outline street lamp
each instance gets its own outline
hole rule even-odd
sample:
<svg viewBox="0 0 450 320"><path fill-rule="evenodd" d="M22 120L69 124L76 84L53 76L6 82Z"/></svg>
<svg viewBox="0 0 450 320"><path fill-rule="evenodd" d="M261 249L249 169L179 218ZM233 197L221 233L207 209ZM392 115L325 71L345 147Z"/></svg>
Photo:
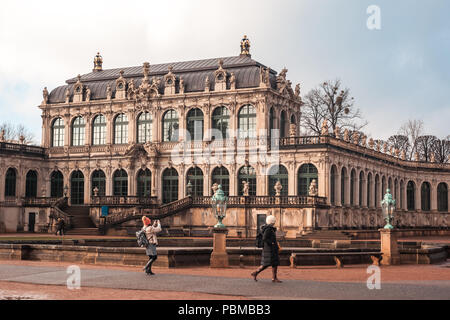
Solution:
<svg viewBox="0 0 450 320"><path fill-rule="evenodd" d="M393 214L395 208L396 202L393 198L391 192L390 194L390 189L387 189L382 202L381 200L381 204L384 217L386 224L383 229L393 229L395 228L391 225L391 221L392 223L394 217Z"/></svg>
<svg viewBox="0 0 450 320"><path fill-rule="evenodd" d="M212 210L218 222L217 223L214 227L215 228L226 228L224 224L223 226L222 220L225 218L226 214L227 202L228 198L225 195L222 189L222 186L219 184L217 189L215 193L212 197L211 199L212 205Z"/></svg>

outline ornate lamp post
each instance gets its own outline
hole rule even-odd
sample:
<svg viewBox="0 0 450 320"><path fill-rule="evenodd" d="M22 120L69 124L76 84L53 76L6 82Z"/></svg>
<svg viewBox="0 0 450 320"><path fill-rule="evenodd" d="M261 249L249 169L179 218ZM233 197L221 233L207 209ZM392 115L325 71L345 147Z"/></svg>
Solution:
<svg viewBox="0 0 450 320"><path fill-rule="evenodd" d="M214 194L211 199L212 207L212 211L214 215L217 220L217 224L213 227L213 249L210 260L210 267L220 268L229 267L229 262L228 257L226 249L226 237L228 230L222 222L226 215L227 201L228 200L223 191L221 185L218 185L216 190Z"/></svg>
<svg viewBox="0 0 450 320"><path fill-rule="evenodd" d="M383 201L381 201L382 210L385 218L386 224L383 229L379 229L380 233L381 243L381 249L382 257L381 264L386 265L391 265L400 264L400 256L397 243L397 236L393 226L391 224L393 217L393 212L395 208L396 201L395 201L390 193L390 189L387 189Z"/></svg>
<svg viewBox="0 0 450 320"><path fill-rule="evenodd" d="M225 228L225 226L222 222L226 215L227 201L228 200L223 191L221 185L218 185L218 188L215 193L212 197L212 210L218 222L217 223L214 227L215 228Z"/></svg>
<svg viewBox="0 0 450 320"><path fill-rule="evenodd" d="M391 192L390 194L390 189L387 189L382 202L381 200L381 204L384 217L386 224L383 229L393 229L395 228L391 225L391 221L392 223L394 217L393 214L396 205L396 201L393 198Z"/></svg>

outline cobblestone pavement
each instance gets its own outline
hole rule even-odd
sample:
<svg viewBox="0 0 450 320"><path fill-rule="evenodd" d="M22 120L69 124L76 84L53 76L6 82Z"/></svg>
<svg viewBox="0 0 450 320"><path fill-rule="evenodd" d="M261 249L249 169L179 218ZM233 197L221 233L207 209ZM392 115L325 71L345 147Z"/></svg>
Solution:
<svg viewBox="0 0 450 320"><path fill-rule="evenodd" d="M233 298L256 299L404 299L450 299L450 281L448 273L447 263L440 266L415 266L408 270L417 272L418 268L425 270L438 270L433 277L392 279L381 283L381 289L368 290L366 281L361 281L361 275L364 268L360 266L346 271L348 281L343 278L335 282L330 277L321 281L301 279L284 278L283 283L275 284L270 281L270 270L265 271L264 277L255 283L247 274L252 270L248 269L227 270L203 268L210 270L201 275L190 272L176 273L158 267L156 276L148 276L134 268L128 268L91 267L81 266L81 289L88 292L97 288L105 288L119 292L131 290L143 290L157 294L154 298L169 299L177 299L175 293L179 293L178 298L182 298L184 293L186 299L192 299L192 295L198 294L200 299L213 299L221 296L225 299ZM40 291L37 297L35 292L31 299L50 299L43 285L59 286L65 289L69 275L65 272L67 265L42 265L30 264L26 265L0 262L0 291L9 290L3 286L16 283L40 285ZM358 281L351 282L351 273L359 272ZM282 268L280 274L289 273L289 268ZM407 272L408 266L401 266L392 268L402 268ZM236 273L243 273L246 277L237 277ZM439 270L442 270L442 278L439 278ZM320 273L322 270L318 269L313 272ZM115 298L113 294L108 298ZM296 273L303 270L295 270Z"/></svg>

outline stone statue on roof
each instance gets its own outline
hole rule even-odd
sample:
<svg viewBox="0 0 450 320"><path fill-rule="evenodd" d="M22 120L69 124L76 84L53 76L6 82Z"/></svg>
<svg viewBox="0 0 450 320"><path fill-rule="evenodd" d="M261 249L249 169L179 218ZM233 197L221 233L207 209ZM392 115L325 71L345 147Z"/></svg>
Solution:
<svg viewBox="0 0 450 320"><path fill-rule="evenodd" d="M242 39L240 44L241 52L240 54L243 55L250 55L250 42L246 35L244 35L243 39Z"/></svg>

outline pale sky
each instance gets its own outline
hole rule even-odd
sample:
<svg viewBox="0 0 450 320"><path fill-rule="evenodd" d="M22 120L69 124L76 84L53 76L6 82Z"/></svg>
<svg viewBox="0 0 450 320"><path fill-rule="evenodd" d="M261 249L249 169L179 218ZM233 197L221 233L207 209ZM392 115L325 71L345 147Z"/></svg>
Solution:
<svg viewBox="0 0 450 320"><path fill-rule="evenodd" d="M294 84L301 83L302 95L325 80L339 78L350 90L369 125L363 130L373 138L386 139L409 119L423 119L427 133L443 137L450 134L450 102L448 98L450 85L450 1L442 0L417 1L353 0L293 0L263 1L243 0L215 1L211 0L167 1L45 1L2 1L0 9L0 122L8 121L31 128L40 144L41 132L40 104L44 85L50 91L56 87L65 84L65 80L92 71L94 54L100 50L104 60L103 69L142 65L144 61L159 63L239 55L239 41L245 33L250 38L252 58L278 71L285 67L289 70L288 77ZM369 16L366 12L368 5L378 5L381 11L381 30L368 30L366 22Z"/></svg>

